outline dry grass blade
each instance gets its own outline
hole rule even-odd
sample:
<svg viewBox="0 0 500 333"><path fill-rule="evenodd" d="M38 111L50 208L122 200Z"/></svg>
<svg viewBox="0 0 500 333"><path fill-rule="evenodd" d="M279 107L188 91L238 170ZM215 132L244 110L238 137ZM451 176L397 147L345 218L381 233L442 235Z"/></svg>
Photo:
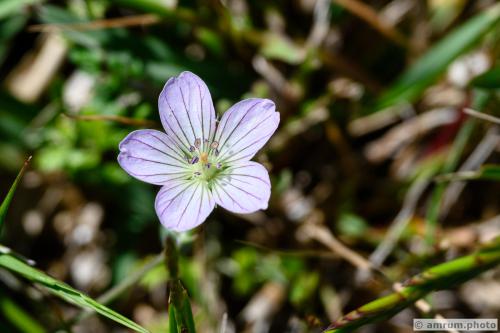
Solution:
<svg viewBox="0 0 500 333"><path fill-rule="evenodd" d="M145 15L140 15L117 18L97 20L89 22L54 24L39 24L28 26L28 32L48 32L68 30L79 31L94 30L116 28L155 24L161 21L159 16L152 14L143 14Z"/></svg>
<svg viewBox="0 0 500 333"><path fill-rule="evenodd" d="M139 119L135 119L121 116L111 115L73 115L65 113L64 115L72 119L80 121L111 121L119 123L126 125L141 127L153 127L157 128L160 127L160 124L154 121Z"/></svg>
<svg viewBox="0 0 500 333"><path fill-rule="evenodd" d="M408 47L409 44L405 36L403 35L393 27L387 24L382 20L374 9L358 0L331 0L335 3L343 7L350 12L369 24L383 35L391 40L397 44L404 47Z"/></svg>

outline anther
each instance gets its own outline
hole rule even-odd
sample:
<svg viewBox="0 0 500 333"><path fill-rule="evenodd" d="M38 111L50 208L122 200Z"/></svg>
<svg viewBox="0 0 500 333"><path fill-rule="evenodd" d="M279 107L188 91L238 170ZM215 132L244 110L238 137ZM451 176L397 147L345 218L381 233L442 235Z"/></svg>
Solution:
<svg viewBox="0 0 500 333"><path fill-rule="evenodd" d="M193 164L197 163L199 160L198 156L194 156L191 160L190 163Z"/></svg>
<svg viewBox="0 0 500 333"><path fill-rule="evenodd" d="M201 144L201 140L200 138L196 138L195 141L195 147L198 148L199 148Z"/></svg>
<svg viewBox="0 0 500 333"><path fill-rule="evenodd" d="M197 176L201 176L201 172L196 171L196 172L193 173Z"/></svg>
<svg viewBox="0 0 500 333"><path fill-rule="evenodd" d="M219 150L217 149L216 148L214 152L215 156L218 156L219 154Z"/></svg>
<svg viewBox="0 0 500 333"><path fill-rule="evenodd" d="M217 163L216 166L217 169L221 169L222 168L222 164L221 163Z"/></svg>
<svg viewBox="0 0 500 333"><path fill-rule="evenodd" d="M219 143L217 141L213 141L211 145L211 148L215 149L218 148Z"/></svg>
<svg viewBox="0 0 500 333"><path fill-rule="evenodd" d="M210 169L211 165L211 163L207 163L206 166L207 169Z"/></svg>
<svg viewBox="0 0 500 333"><path fill-rule="evenodd" d="M189 151L191 152L193 152L197 149L193 146L190 146Z"/></svg>

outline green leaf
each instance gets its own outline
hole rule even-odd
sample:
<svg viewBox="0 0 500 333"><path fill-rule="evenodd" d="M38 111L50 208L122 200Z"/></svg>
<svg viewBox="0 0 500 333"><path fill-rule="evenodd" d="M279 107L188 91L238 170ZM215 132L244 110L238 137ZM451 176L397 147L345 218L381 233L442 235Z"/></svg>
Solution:
<svg viewBox="0 0 500 333"><path fill-rule="evenodd" d="M18 274L30 281L46 287L49 292L77 306L93 310L102 315L112 320L138 332L145 333L149 333L146 329L116 312L97 302L91 298L79 291L74 289L68 285L51 277L39 270L29 265L8 251L2 250L0 254L0 266L10 271Z"/></svg>
<svg viewBox="0 0 500 333"><path fill-rule="evenodd" d="M0 206L0 232L1 232L5 219L7 211L9 207L20 180L22 177L30 160L31 160L31 155L25 162L22 168L19 172L7 195Z"/></svg>
<svg viewBox="0 0 500 333"><path fill-rule="evenodd" d="M488 71L474 78L470 83L471 86L479 88L490 89L496 89L500 88L500 66L496 66Z"/></svg>
<svg viewBox="0 0 500 333"><path fill-rule="evenodd" d="M468 50L475 44L479 42L484 35L495 27L500 22L500 4L497 4L488 10L480 13L453 31L434 46L417 61L393 84L391 88L380 97L376 104L376 110L380 110L398 104L403 103L414 102L428 86L432 84L446 69L451 62Z"/></svg>

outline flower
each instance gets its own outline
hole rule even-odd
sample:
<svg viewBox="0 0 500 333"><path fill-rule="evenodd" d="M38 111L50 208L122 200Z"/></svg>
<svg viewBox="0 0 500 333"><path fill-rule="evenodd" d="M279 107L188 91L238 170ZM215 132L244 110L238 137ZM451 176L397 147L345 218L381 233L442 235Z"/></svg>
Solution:
<svg viewBox="0 0 500 333"><path fill-rule="evenodd" d="M160 94L158 104L161 121L166 133L150 129L133 131L120 143L118 161L122 168L132 176L142 181L162 186L155 200L155 210L163 226L178 231L185 231L200 225L217 205L235 213L250 213L267 208L271 189L268 171L260 164L250 160L268 140L278 127L280 117L273 102L267 99L253 98L238 102L225 113L217 124L215 112L210 93L205 83L196 75L190 72L183 72L179 76L169 79Z"/></svg>

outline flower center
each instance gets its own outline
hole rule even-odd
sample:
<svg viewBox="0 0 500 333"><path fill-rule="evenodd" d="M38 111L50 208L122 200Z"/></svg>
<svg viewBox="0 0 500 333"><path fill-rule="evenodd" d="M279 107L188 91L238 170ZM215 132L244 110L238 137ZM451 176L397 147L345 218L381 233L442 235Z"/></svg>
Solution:
<svg viewBox="0 0 500 333"><path fill-rule="evenodd" d="M218 146L218 142L214 141L209 144L209 141L205 139L203 147L201 147L201 139L197 138L194 143L194 145L190 147L189 152L190 150L191 155L188 159L193 171L193 178L198 178L202 180L209 181L213 179L218 173L222 171L222 164L217 162L217 156L219 155Z"/></svg>

